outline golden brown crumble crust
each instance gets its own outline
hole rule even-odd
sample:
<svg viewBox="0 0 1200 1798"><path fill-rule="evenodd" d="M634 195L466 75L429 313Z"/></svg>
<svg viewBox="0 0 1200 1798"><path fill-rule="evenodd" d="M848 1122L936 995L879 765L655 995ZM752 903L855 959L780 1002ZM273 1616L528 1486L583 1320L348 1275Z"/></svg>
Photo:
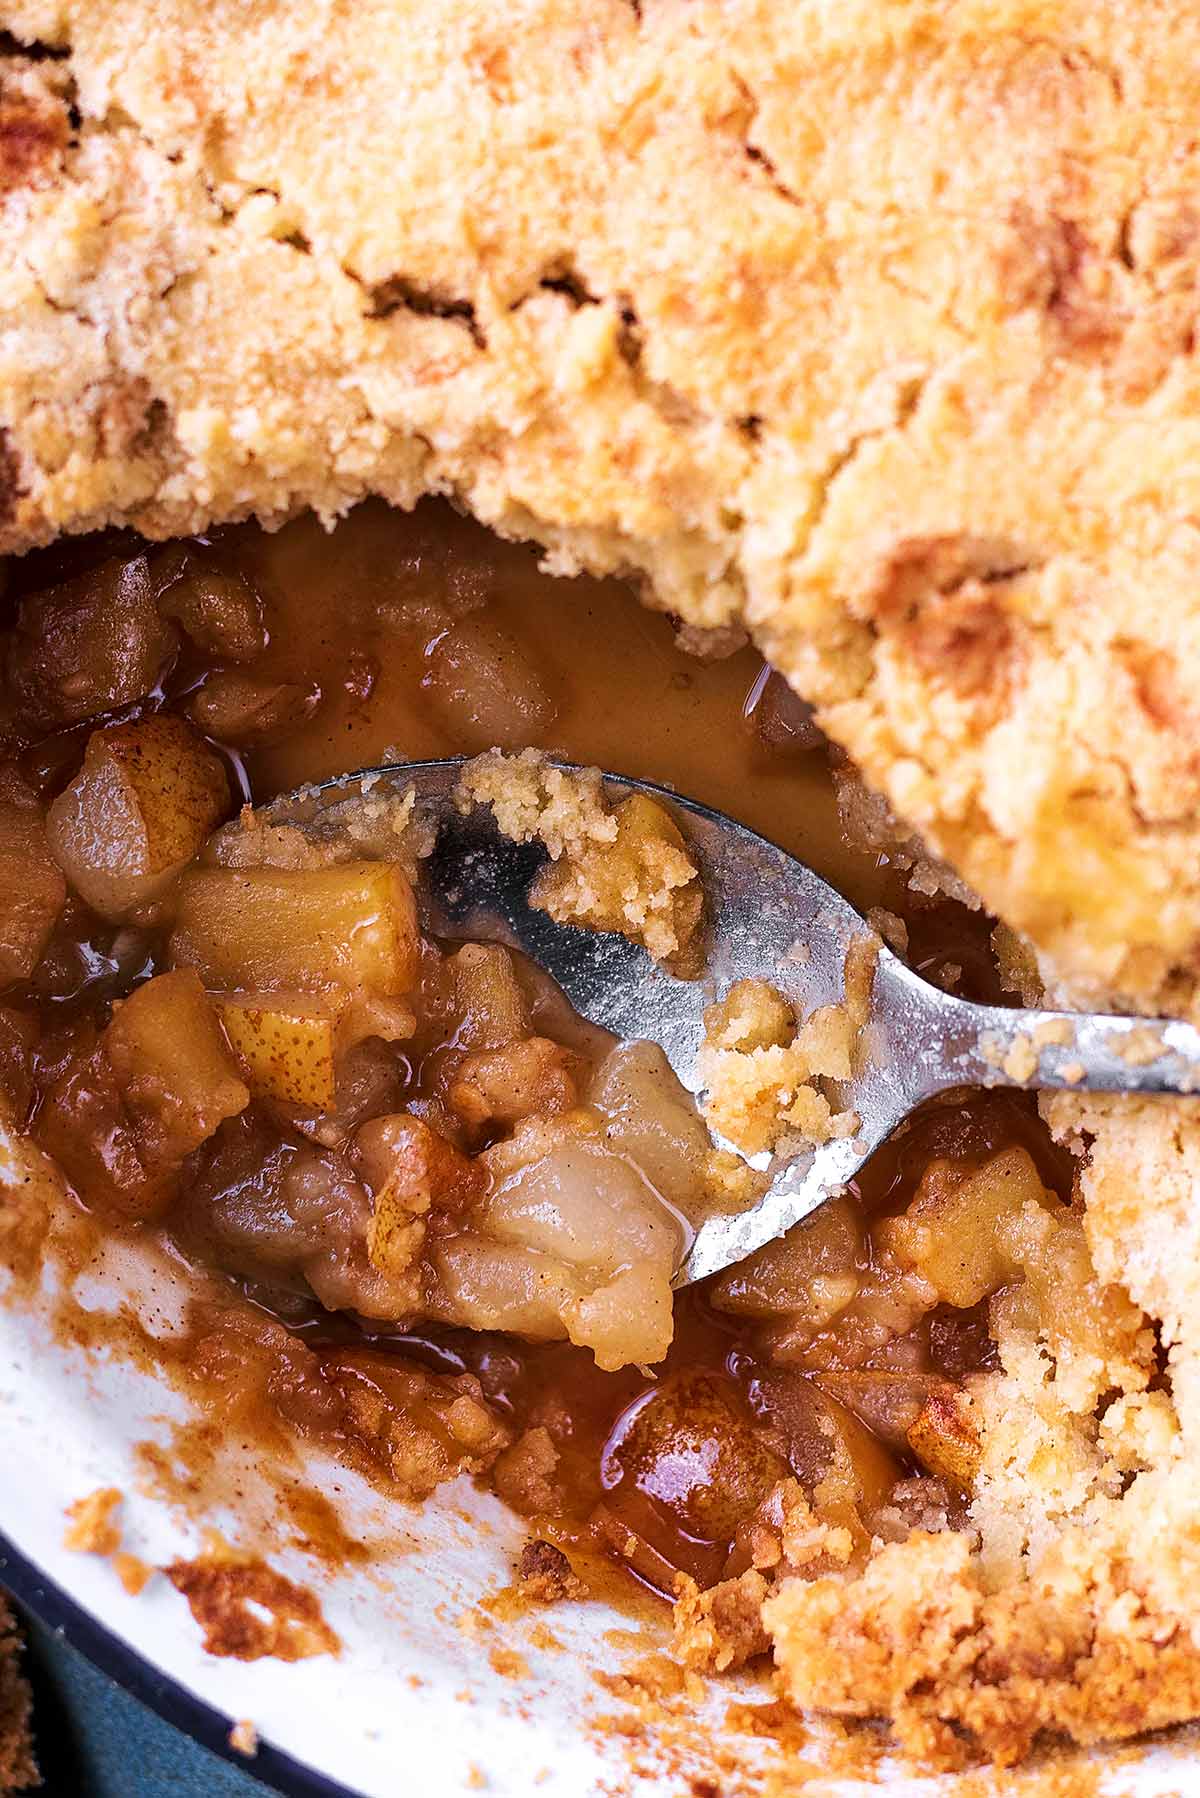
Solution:
<svg viewBox="0 0 1200 1798"><path fill-rule="evenodd" d="M307 503L331 518L368 491L407 506L424 490L452 491L497 529L542 539L556 568L624 569L647 577L656 602L701 628L745 622L896 807L1003 914L1089 980L1145 995L1194 982L1200 878L1196 871L1195 493L1196 17L1180 4L930 0L903 7L605 1L585 12L547 0L502 15L454 4L429 17L399 0L312 16L293 7L9 0L4 25L67 56L3 62L0 167L7 193L0 256L8 330L0 370L8 546L122 520L159 536L250 513L275 521Z"/></svg>
<svg viewBox="0 0 1200 1798"><path fill-rule="evenodd" d="M1178 1010L1193 1008L1200 923L1197 535L1197 184L1200 23L1191 7L1148 0L924 0L899 6L605 0L584 10L549 0L491 13L457 2L429 14L396 0L314 14L272 0L250 12L228 0L14 0L0 24L65 56L0 61L0 280L7 327L0 350L0 543L11 550L119 521L159 537L254 513L270 524L309 504L330 519L370 491L405 506L427 491L451 492L499 531L540 539L552 565L643 575L656 603L705 630L746 624L894 809L1083 998L1106 994ZM1056 1131L1085 1145L1086 1233L1098 1280L1121 1283L1134 1322L1156 1321L1170 1381L1154 1385L1148 1351L1009 1339L985 1406L976 1558L952 1535L889 1546L860 1574L783 1585L769 1610L785 1675L797 1698L893 1714L915 1751L955 1759L964 1736L1009 1759L1040 1729L1123 1734L1198 1708L1190 1600L1196 1589L1200 1127L1182 1106L1065 1096L1048 1108Z"/></svg>

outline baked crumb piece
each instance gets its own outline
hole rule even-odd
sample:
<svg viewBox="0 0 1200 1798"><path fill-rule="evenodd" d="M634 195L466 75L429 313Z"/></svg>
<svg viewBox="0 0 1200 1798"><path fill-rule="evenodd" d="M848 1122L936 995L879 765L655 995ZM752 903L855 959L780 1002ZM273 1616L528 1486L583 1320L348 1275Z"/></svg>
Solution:
<svg viewBox="0 0 1200 1798"><path fill-rule="evenodd" d="M1147 1025L1140 1025L1127 1031L1111 1032L1108 1038L1108 1047L1131 1067L1141 1067L1149 1065L1158 1059L1166 1052L1160 1029Z"/></svg>
<svg viewBox="0 0 1200 1798"><path fill-rule="evenodd" d="M738 1577L728 1579L702 1592L692 1580L685 1580L674 1608L675 1649L686 1666L718 1673L739 1667L768 1651L771 1641L763 1622L763 1604L770 1589L767 1579L757 1569L749 1569Z"/></svg>
<svg viewBox="0 0 1200 1798"><path fill-rule="evenodd" d="M258 1753L259 1737L256 1725L250 1719L241 1719L234 1723L227 1738L230 1746L234 1751L248 1758L252 1758Z"/></svg>
<svg viewBox="0 0 1200 1798"><path fill-rule="evenodd" d="M72 1520L64 1536L64 1546L73 1551L107 1556L124 1590L131 1596L138 1596L154 1574L155 1569L135 1555L124 1550L122 1530L117 1518L125 1496L118 1488L103 1488L71 1504L66 1515Z"/></svg>
<svg viewBox="0 0 1200 1798"><path fill-rule="evenodd" d="M203 1551L189 1560L177 1559L162 1570L186 1600L204 1635L203 1647L210 1655L251 1661L269 1656L290 1663L322 1654L339 1655L342 1643L324 1619L316 1594L288 1579L257 1556L234 1550L215 1530L207 1530Z"/></svg>
<svg viewBox="0 0 1200 1798"><path fill-rule="evenodd" d="M565 771L552 766L538 750L528 749L515 756L493 750L464 766L456 795L461 810L484 804L491 809L503 834L516 842L542 841L551 860L533 884L531 901L557 921L620 934L644 946L650 955L684 978L699 975L703 895L698 873L677 827L664 807L637 791L610 808L598 770Z"/></svg>
<svg viewBox="0 0 1200 1798"><path fill-rule="evenodd" d="M148 1583L156 1571L154 1567L137 1556L124 1550L119 1550L111 1555L111 1564L124 1590L131 1596L137 1597Z"/></svg>
<svg viewBox="0 0 1200 1798"><path fill-rule="evenodd" d="M705 1187L715 1210L724 1214L732 1214L747 1209L757 1202L769 1183L770 1175L756 1171L737 1155L727 1150L715 1148L710 1151L705 1164L704 1175Z"/></svg>
<svg viewBox="0 0 1200 1798"><path fill-rule="evenodd" d="M1002 1064L1003 1070L1015 1083L1024 1084L1036 1075L1039 1062L1038 1052L1028 1034L1017 1033L1004 1057Z"/></svg>
<svg viewBox="0 0 1200 1798"><path fill-rule="evenodd" d="M506 1645L497 1645L490 1649L488 1655L489 1664L498 1676L516 1682L528 1680L532 1672L526 1657L519 1651Z"/></svg>
<svg viewBox="0 0 1200 1798"><path fill-rule="evenodd" d="M753 1563L746 1570L703 1591L691 1580L681 1576L673 1617L675 1650L687 1668L712 1673L738 1668L770 1650L771 1638L764 1621L763 1606L780 1582L796 1574L805 1578L846 1566L856 1551L851 1534L843 1525L819 1515L797 1481L788 1477L771 1490L754 1519L739 1532L739 1552ZM836 1474L825 1482L825 1499L835 1505Z"/></svg>
<svg viewBox="0 0 1200 1798"><path fill-rule="evenodd" d="M434 825L417 810L414 788L398 793L376 776L365 776L359 790L320 810L314 798L312 817L302 823L273 823L270 807L244 806L235 820L214 833L205 851L205 861L231 868L319 869L363 859L395 862L402 867L409 881L416 882L421 862L431 854L437 834Z"/></svg>
<svg viewBox="0 0 1200 1798"><path fill-rule="evenodd" d="M1068 1018L1049 1018L1040 1023L1033 1029L1032 1038L1034 1045L1039 1049L1051 1046L1067 1046L1075 1040L1075 1028Z"/></svg>
<svg viewBox="0 0 1200 1798"><path fill-rule="evenodd" d="M517 1570L517 1576L522 1595L532 1601L549 1604L565 1600L579 1600L588 1596L587 1587L574 1572L566 1555L554 1545L540 1538L530 1538L523 1547Z"/></svg>
<svg viewBox="0 0 1200 1798"><path fill-rule="evenodd" d="M874 906L867 913L867 922L883 941L898 955L902 957L907 953L909 942L909 931L904 919L895 913L881 906Z"/></svg>
<svg viewBox="0 0 1200 1798"><path fill-rule="evenodd" d="M497 1413L486 1402L479 1382L472 1374L441 1375L361 1350L348 1350L328 1359L327 1375L345 1400L347 1428L385 1465L396 1494L415 1502L427 1498L438 1485L463 1473L477 1475L491 1468L509 1441L509 1432Z"/></svg>
<svg viewBox="0 0 1200 1798"><path fill-rule="evenodd" d="M464 1782L468 1789L475 1790L482 1790L487 1788L489 1783L488 1777L484 1770L475 1762L470 1762Z"/></svg>
<svg viewBox="0 0 1200 1798"><path fill-rule="evenodd" d="M582 859L617 842L618 824L604 796L602 777L598 769L565 770L554 767L539 750L527 749L514 756L495 749L465 763L455 797L464 814L476 805L491 808L501 833L516 842L541 841L553 861Z"/></svg>
<svg viewBox="0 0 1200 1798"><path fill-rule="evenodd" d="M951 898L971 909L979 909L980 900L949 864L933 857L920 836L900 821L883 795L869 786L850 762L838 762L832 770L841 826L848 840L858 847L886 853L890 862L907 874L909 890L928 898Z"/></svg>
<svg viewBox="0 0 1200 1798"><path fill-rule="evenodd" d="M999 1765L1013 1765L1044 1735L1070 1738L1082 1744L1143 1733L1193 1713L1200 1700L1200 1668L1184 1613L1164 1614L1147 1602L1141 1570L1112 1555L1112 1544L1077 1528L1068 1530L1039 1559L1028 1580L989 1593L964 1534L916 1534L905 1543L883 1547L859 1578L788 1582L763 1607L783 1685L795 1702L858 1717L892 1716L895 1733L909 1755L936 1766L954 1769L984 1753Z"/></svg>
<svg viewBox="0 0 1200 1798"><path fill-rule="evenodd" d="M540 1425L524 1431L517 1441L498 1456L492 1472L492 1482L499 1496L518 1514L533 1517L554 1510L557 1502L557 1489L554 1480L560 1457L549 1431Z"/></svg>
<svg viewBox="0 0 1200 1798"><path fill-rule="evenodd" d="M119 1488L99 1489L74 1502L68 1509L67 1514L71 1521L64 1535L64 1546L70 1551L109 1556L121 1549L122 1533L115 1516L124 1502L124 1494Z"/></svg>
<svg viewBox="0 0 1200 1798"><path fill-rule="evenodd" d="M849 1004L820 1007L799 1023L784 995L764 980L748 979L735 982L723 1000L705 1011L705 1036L698 1059L698 1071L706 1093L701 1106L708 1125L748 1154L788 1146L820 1143L854 1131L858 1122L852 1113L836 1113L818 1083L821 1079L844 1080L850 1078L857 1030Z"/></svg>

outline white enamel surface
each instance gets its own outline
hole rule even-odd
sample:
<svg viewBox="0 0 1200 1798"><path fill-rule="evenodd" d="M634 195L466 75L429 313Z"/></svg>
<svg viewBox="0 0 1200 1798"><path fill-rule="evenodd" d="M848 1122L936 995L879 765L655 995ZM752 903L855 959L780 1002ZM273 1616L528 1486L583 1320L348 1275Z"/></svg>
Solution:
<svg viewBox="0 0 1200 1798"><path fill-rule="evenodd" d="M258 1547L284 1572L320 1592L326 1617L344 1641L343 1654L286 1666L267 1659L249 1665L207 1656L184 1600L160 1577L135 1599L123 1592L106 1560L63 1550L64 1511L71 1502L105 1484L125 1490L125 1547L155 1564L197 1551L199 1530L138 1490L134 1446L149 1437L166 1440L168 1414L184 1415L178 1401L154 1381L116 1362L92 1363L51 1343L43 1312L0 1303L0 1528L15 1548L136 1653L230 1719L251 1719L262 1737L310 1768L371 1798L418 1792L422 1798L459 1798L479 1768L489 1792L507 1798L623 1791L658 1798L686 1790L687 1771L705 1772L704 1763L631 1781L619 1740L596 1738L587 1720L622 1709L592 1678L598 1664L617 1670L631 1657L630 1645L605 1641L605 1631L629 1629L629 1621L598 1604L556 1606L540 1616L565 1646L552 1654L529 1644L529 1622L502 1624L479 1636L460 1626L482 1597L508 1583L523 1531L498 1503L459 1480L419 1512L397 1511L339 1468L328 1470L344 1527L363 1540L386 1535L391 1545L368 1570L332 1576L297 1551L279 1548L271 1489L250 1470L249 1501L238 1517L210 1517L237 1544ZM1200 1789L1200 1754L1175 1745L1113 1775L1111 1790L1144 1798ZM169 1271L149 1260L118 1272L122 1285L152 1291L155 1312L171 1315ZM948 1798L954 1782L912 1779L893 1769L884 1782L896 1798ZM516 1682L492 1672L488 1650L503 1644L525 1655L532 1677ZM811 1797L878 1788L840 1780L809 1789ZM732 1692L726 1682L712 1706L711 1734ZM103 1278L91 1282L94 1302L112 1294ZM406 1553L395 1548L398 1525L410 1538Z"/></svg>

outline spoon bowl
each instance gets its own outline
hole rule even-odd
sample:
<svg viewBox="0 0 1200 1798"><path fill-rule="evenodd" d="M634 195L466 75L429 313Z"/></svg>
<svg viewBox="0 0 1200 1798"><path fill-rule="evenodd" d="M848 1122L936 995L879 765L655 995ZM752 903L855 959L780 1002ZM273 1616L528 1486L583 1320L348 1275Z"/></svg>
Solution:
<svg viewBox="0 0 1200 1798"><path fill-rule="evenodd" d="M306 825L365 794L414 792L417 811L435 831L432 853L423 861L420 895L428 928L444 936L502 940L521 950L554 978L578 1013L622 1039L647 1039L660 1045L684 1088L697 1095L705 1009L738 979L760 978L780 990L799 1016L846 1001L846 961L854 944L871 938L875 954L868 1012L850 1080L827 1084L832 1104L857 1116L857 1130L791 1157L741 1156L771 1181L753 1209L712 1216L700 1225L674 1279L678 1288L732 1265L782 1234L844 1188L873 1152L922 1101L949 1089L982 1085L1188 1094L1200 1087L1200 1033L1180 1021L975 1004L929 985L884 944L850 903L806 865L737 821L652 782L604 775L609 800L644 792L669 810L687 842L705 893L705 969L701 979L680 979L623 936L555 921L530 902L530 887L548 857L541 843L517 843L501 834L489 809L461 812L456 797L463 757L369 768L282 796L259 809L267 822ZM576 773L574 763L549 764Z"/></svg>

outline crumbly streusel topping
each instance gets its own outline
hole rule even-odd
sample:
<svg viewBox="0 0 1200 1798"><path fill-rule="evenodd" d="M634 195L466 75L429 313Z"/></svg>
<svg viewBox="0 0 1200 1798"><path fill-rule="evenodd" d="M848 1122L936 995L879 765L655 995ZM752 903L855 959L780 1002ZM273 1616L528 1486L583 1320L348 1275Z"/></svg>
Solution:
<svg viewBox="0 0 1200 1798"><path fill-rule="evenodd" d="M495 15L458 3L429 16L390 0L327 17L276 3L254 10L182 0L16 0L4 9L8 29L68 53L63 61L5 58L0 106L0 275L7 326L0 363L8 546L125 519L159 535L253 512L273 521L308 503L331 517L369 491L407 505L427 489L452 490L498 530L541 538L555 567L638 570L660 604L702 628L746 623L896 808L997 910L1091 982L1144 995L1194 986L1200 883L1195 847L1197 599L1194 131L1200 64L1190 9L1135 0L1097 9L1081 0L934 0L898 7L604 1L586 12L547 0Z"/></svg>
<svg viewBox="0 0 1200 1798"><path fill-rule="evenodd" d="M517 842L541 841L551 861L537 876L530 891L531 902L559 922L625 935L682 976L700 973L703 896L698 871L679 830L664 807L636 790L614 807L606 798L599 769L561 769L535 748L514 754L491 750L464 765L455 800L464 812L479 804L491 809L502 834Z"/></svg>

